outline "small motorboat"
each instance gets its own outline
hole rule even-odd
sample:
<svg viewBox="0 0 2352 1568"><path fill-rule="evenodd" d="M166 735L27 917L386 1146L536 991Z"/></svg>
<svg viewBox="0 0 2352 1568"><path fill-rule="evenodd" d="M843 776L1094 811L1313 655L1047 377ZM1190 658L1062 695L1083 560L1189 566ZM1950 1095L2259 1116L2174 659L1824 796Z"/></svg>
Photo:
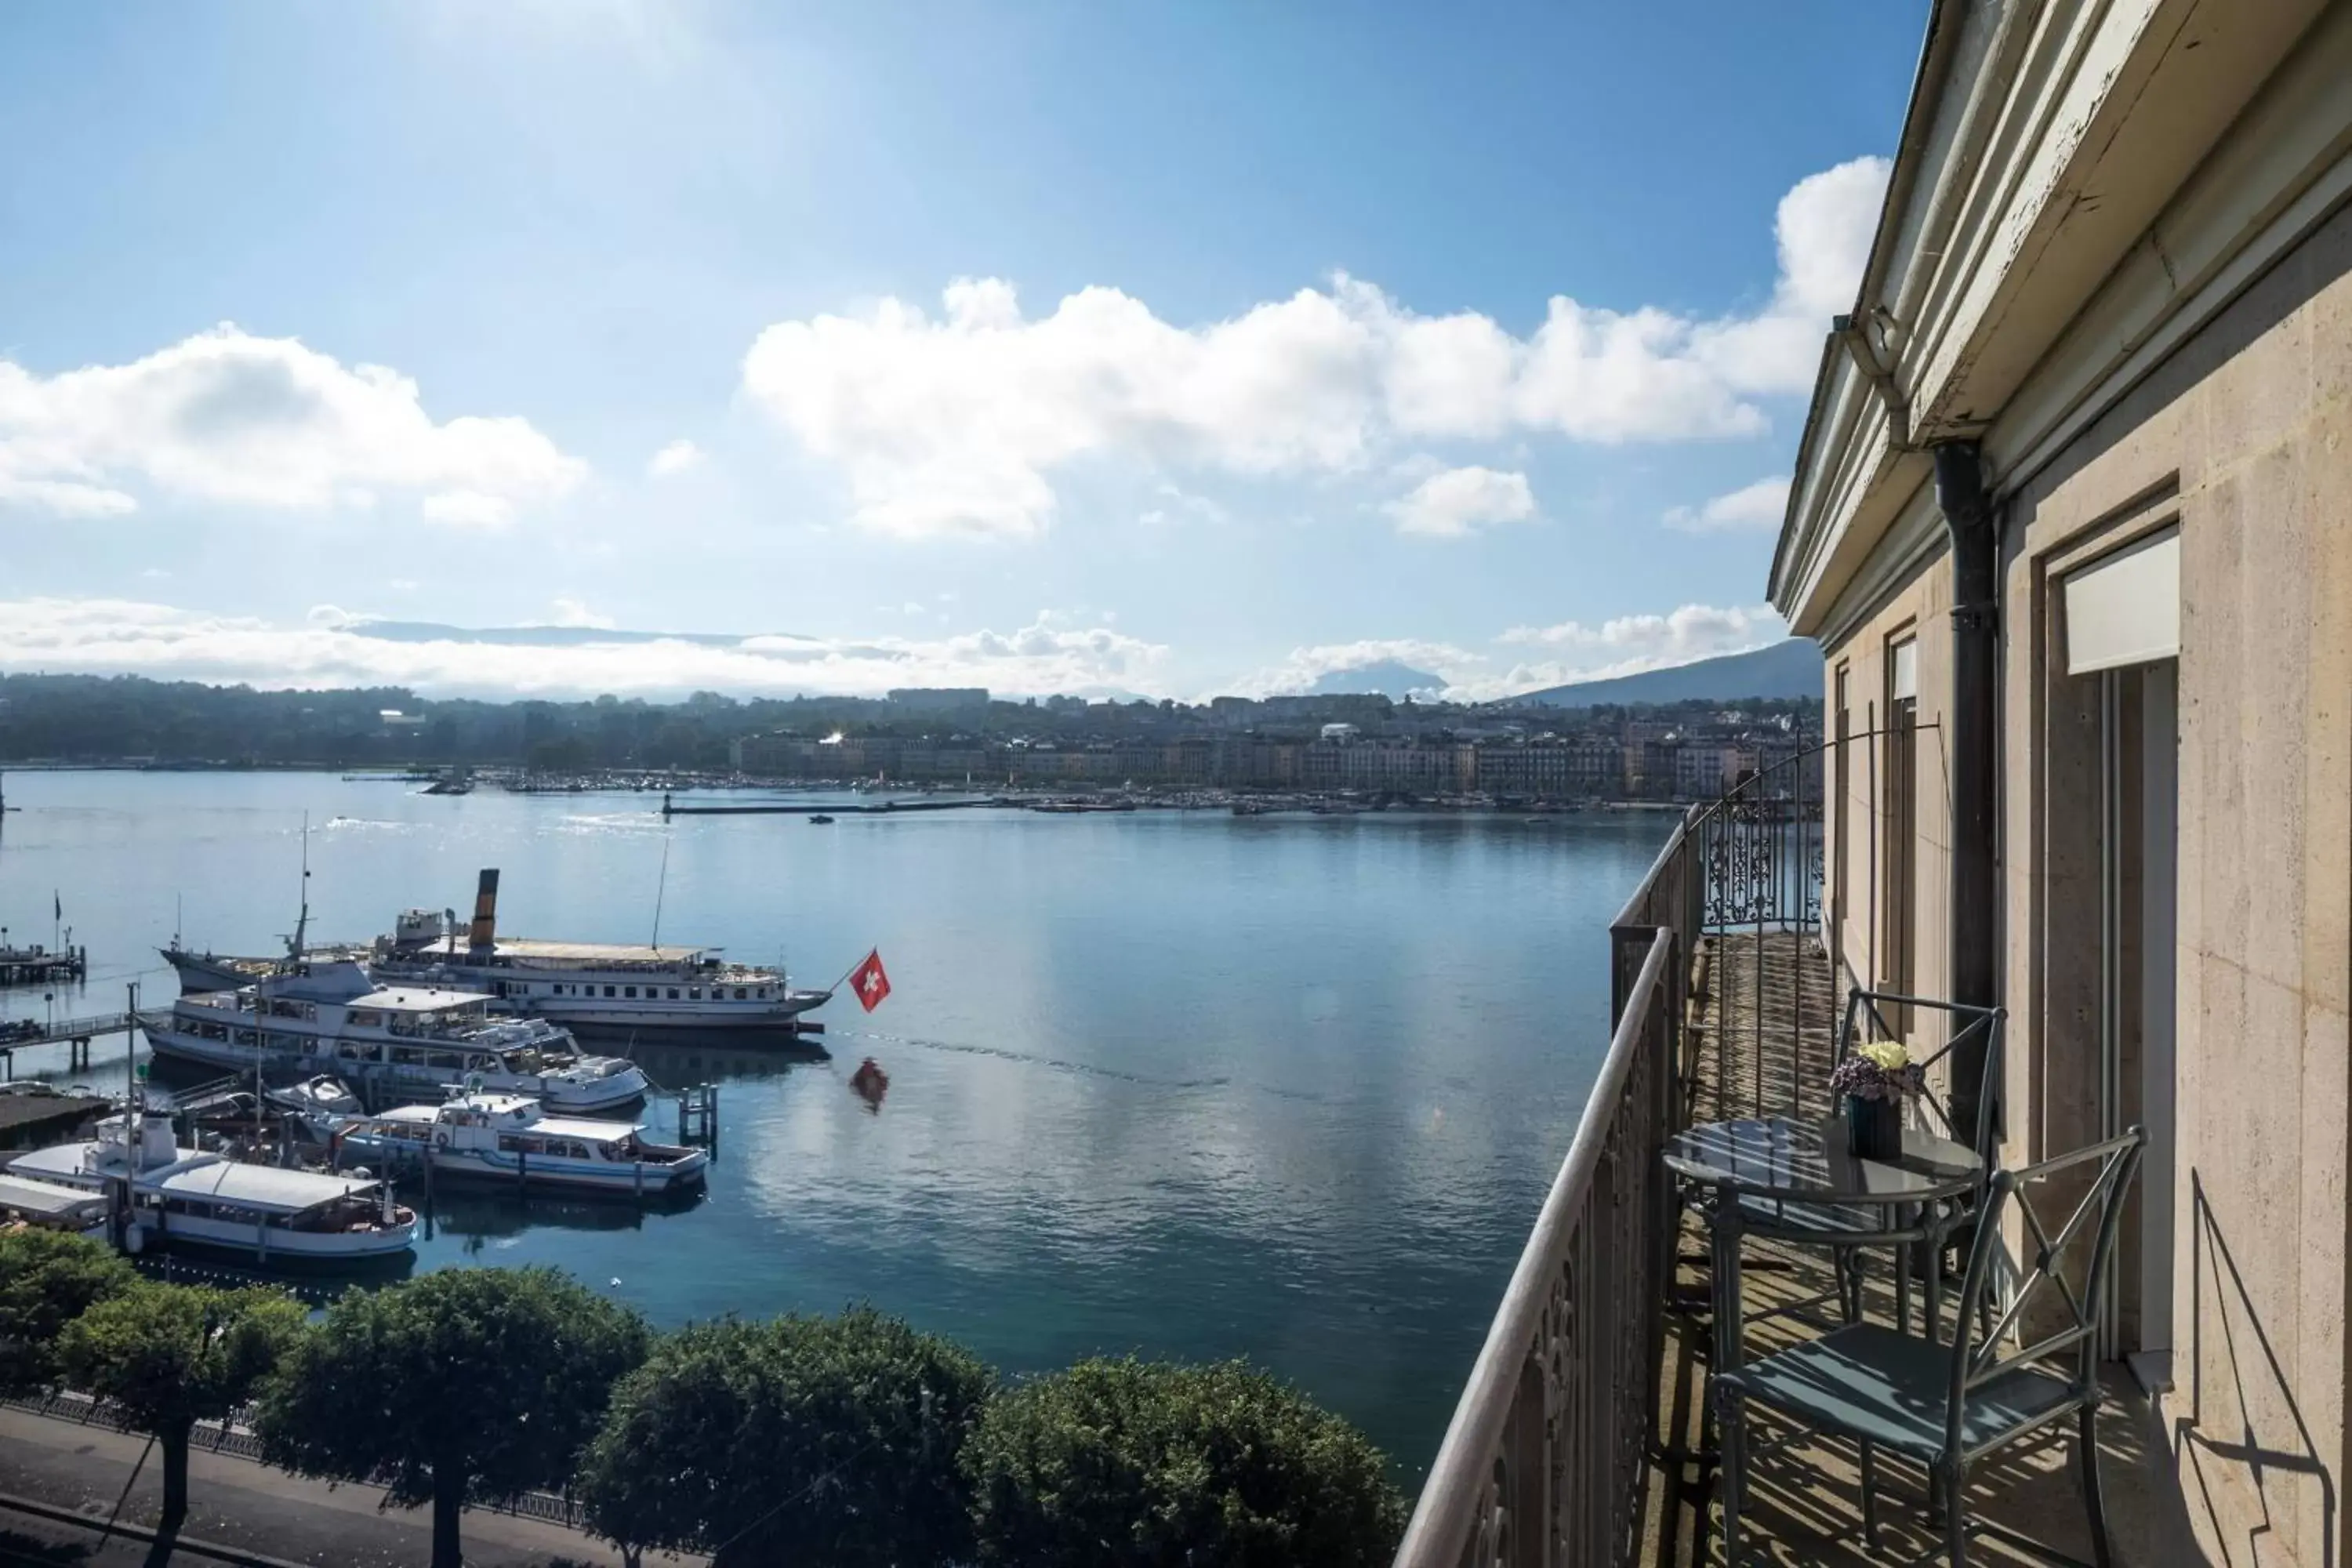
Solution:
<svg viewBox="0 0 2352 1568"><path fill-rule="evenodd" d="M811 815L807 820L813 825L832 825L836 819L830 815L819 813Z"/></svg>
<svg viewBox="0 0 2352 1568"><path fill-rule="evenodd" d="M263 1099L295 1122L309 1142L326 1143L334 1127L344 1119L361 1115L365 1109L360 1098L340 1079L331 1075L320 1075L292 1085L265 1090Z"/></svg>

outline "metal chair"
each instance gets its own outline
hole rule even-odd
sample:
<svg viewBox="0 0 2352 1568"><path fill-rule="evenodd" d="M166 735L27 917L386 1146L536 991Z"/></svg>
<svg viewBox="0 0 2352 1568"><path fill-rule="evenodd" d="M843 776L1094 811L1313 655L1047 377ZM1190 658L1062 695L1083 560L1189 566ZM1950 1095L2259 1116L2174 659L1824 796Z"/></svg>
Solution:
<svg viewBox="0 0 2352 1568"><path fill-rule="evenodd" d="M1878 1550L1873 1452L1885 1449L1921 1464L1943 1504L1945 1551L1953 1568L1965 1568L1969 1536L1985 1533L2068 1568L2109 1568L2112 1559L2101 1494L2095 1419L2101 1398L2095 1340L2124 1201L2147 1138L2136 1127L2124 1135L2015 1172L1996 1172L1986 1187L1950 1347L1863 1322L1718 1373L1711 1386L1721 1433L1726 1563L1737 1565L1748 1458L1748 1406L1763 1406L1810 1430L1848 1437L1861 1446L1864 1527L1873 1552ZM2093 1542L2091 1565L1997 1526L1965 1519L1965 1482L1970 1468L1991 1453L2069 1415L2075 1416L2084 1490ZM2056 1200L2039 1190L2056 1174L2096 1163L2090 1185L2054 1231L2035 1201L2055 1211ZM1970 1331L1999 1269L2017 1280L1990 1328ZM2000 1240L2003 1211L2014 1200L2024 1241L2021 1262L2011 1263ZM2025 1314L2046 1300L2054 1331L2004 1352L2010 1336L2030 1331ZM2068 1349L2076 1352L2071 1377L2040 1364Z"/></svg>

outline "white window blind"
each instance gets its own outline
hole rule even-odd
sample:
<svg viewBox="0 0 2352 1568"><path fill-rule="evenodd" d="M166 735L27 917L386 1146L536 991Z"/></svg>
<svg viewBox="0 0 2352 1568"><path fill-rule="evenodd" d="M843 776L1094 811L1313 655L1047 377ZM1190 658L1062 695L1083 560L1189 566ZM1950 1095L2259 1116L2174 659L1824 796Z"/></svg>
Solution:
<svg viewBox="0 0 2352 1568"><path fill-rule="evenodd" d="M2177 657L2179 650L2179 533L2175 526L2068 574L2063 580L2068 672L2077 675Z"/></svg>
<svg viewBox="0 0 2352 1568"><path fill-rule="evenodd" d="M1892 650L1892 674L1891 696L1894 700L1917 700L1916 641L1914 637L1895 645Z"/></svg>

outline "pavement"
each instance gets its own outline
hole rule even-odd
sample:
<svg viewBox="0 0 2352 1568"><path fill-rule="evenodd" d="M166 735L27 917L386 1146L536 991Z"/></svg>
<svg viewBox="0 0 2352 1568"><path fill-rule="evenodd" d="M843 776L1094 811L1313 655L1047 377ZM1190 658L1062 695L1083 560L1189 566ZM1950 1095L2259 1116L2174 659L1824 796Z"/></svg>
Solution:
<svg viewBox="0 0 2352 1568"><path fill-rule="evenodd" d="M26 1564L66 1564L96 1568L234 1563L249 1568L402 1568L431 1562L430 1509L388 1510L379 1488L310 1481L244 1458L197 1450L191 1455L188 1516L173 1542L155 1543L150 1528L161 1511L161 1464L143 1436L0 1406L0 1568ZM613 1547L552 1523L469 1509L461 1531L468 1568L620 1568L621 1557ZM699 1562L647 1552L647 1565Z"/></svg>

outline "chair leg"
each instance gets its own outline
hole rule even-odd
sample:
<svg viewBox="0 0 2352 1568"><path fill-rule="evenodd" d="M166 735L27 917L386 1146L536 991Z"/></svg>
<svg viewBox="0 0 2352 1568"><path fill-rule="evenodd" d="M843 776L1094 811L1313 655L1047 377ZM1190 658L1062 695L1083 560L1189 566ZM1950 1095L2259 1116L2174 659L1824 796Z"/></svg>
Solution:
<svg viewBox="0 0 2352 1568"><path fill-rule="evenodd" d="M1747 1455L1744 1414L1736 1393L1727 1390L1720 1394L1717 1416L1721 1494L1723 1515L1724 1562L1727 1568L1738 1568L1740 1550L1740 1518L1744 1499Z"/></svg>
<svg viewBox="0 0 2352 1568"><path fill-rule="evenodd" d="M1948 1568L1967 1568L1967 1530L1964 1506L1965 1473L1956 1465L1937 1474L1933 1485L1942 1492L1944 1504L1944 1526Z"/></svg>
<svg viewBox="0 0 2352 1568"><path fill-rule="evenodd" d="M2083 1475L2082 1481L2092 1541L2093 1559L2096 1568L2111 1568L2113 1561L2111 1544L2104 1508L2096 1431L2096 1404L2085 1405L2080 1413L2078 1438Z"/></svg>
<svg viewBox="0 0 2352 1568"><path fill-rule="evenodd" d="M1862 1438L1859 1442L1860 1458L1861 1508L1866 1544L1874 1559L1880 1553L1880 1534L1875 1496L1876 1481L1874 1447L1869 1440Z"/></svg>

